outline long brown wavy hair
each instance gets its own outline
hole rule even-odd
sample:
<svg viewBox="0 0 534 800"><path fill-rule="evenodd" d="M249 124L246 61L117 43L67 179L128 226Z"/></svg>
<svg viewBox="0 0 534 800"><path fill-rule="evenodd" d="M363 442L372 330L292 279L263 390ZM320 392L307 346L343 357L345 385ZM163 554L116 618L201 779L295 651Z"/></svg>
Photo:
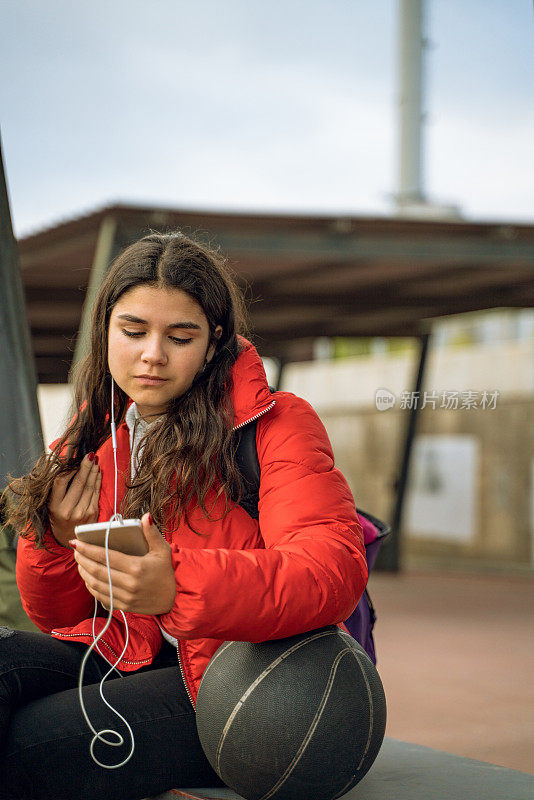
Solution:
<svg viewBox="0 0 534 800"><path fill-rule="evenodd" d="M164 530L172 519L180 520L194 498L208 518L207 497L210 490L217 489L209 503L212 511L222 493L225 497L225 514L242 489L242 480L235 463L235 442L231 401L231 369L239 353L237 334L246 332L246 316L244 299L223 257L218 251L179 232L150 234L129 246L116 258L100 288L92 313L91 351L79 364L74 377L73 419L50 453L43 454L29 474L10 481L6 490L11 492L6 521L24 537L34 538L36 548L45 547L44 536L49 523L48 500L54 479L63 473L78 469L85 454L97 450L110 435L111 401L111 376L108 365L108 335L111 312L123 293L138 285L180 289L192 297L201 307L209 323L210 343L217 343L214 355L186 393L171 401L165 413L158 418L139 444L140 459L134 480L129 481L120 510L124 517L137 517L149 509L160 530ZM123 421L129 402L127 395L115 385L115 418L118 424ZM217 325L223 328L219 339L213 338Z"/></svg>

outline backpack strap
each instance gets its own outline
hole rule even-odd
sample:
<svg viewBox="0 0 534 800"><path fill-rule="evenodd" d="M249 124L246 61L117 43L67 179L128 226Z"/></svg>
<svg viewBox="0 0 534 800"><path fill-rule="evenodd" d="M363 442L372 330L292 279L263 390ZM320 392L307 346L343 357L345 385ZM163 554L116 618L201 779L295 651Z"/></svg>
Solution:
<svg viewBox="0 0 534 800"><path fill-rule="evenodd" d="M260 468L256 444L256 437L257 419L241 428L237 433L238 438L235 459L244 484L243 491L239 504L254 520L259 518L258 504L259 500Z"/></svg>
<svg viewBox="0 0 534 800"><path fill-rule="evenodd" d="M259 498L260 474L260 466L257 451L256 441L257 419L239 429L236 434L236 441L235 460L243 482L243 492L239 504L253 519L259 519L259 514L258 508ZM269 392L273 393L277 390L269 386Z"/></svg>

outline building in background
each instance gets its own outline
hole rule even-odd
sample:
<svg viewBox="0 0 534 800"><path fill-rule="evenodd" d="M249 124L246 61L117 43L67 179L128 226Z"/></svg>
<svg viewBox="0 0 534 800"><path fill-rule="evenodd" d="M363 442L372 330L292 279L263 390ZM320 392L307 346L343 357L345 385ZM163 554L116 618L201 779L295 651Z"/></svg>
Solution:
<svg viewBox="0 0 534 800"><path fill-rule="evenodd" d="M255 344L270 361L270 383L306 397L317 409L329 431L339 464L349 479L359 506L392 523L404 535L393 537L398 549L392 565L413 563L532 570L533 379L534 226L415 219L206 213L130 206L110 206L21 239L19 249L39 385L41 411L47 443L67 423L70 368L88 333L90 301L114 254L150 229L196 231L223 250L247 289Z"/></svg>

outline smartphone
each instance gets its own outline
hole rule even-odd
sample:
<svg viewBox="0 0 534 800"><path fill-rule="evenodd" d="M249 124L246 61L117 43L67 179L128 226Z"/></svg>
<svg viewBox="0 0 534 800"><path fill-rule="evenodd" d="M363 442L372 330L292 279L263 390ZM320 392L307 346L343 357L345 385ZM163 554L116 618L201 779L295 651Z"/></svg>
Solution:
<svg viewBox="0 0 534 800"><path fill-rule="evenodd" d="M108 544L110 549L117 550L129 555L142 556L148 552L148 546L144 536L141 521L137 519L128 519L121 522L117 520L111 523ZM75 526L75 535L80 541L104 547L108 522L101 522Z"/></svg>

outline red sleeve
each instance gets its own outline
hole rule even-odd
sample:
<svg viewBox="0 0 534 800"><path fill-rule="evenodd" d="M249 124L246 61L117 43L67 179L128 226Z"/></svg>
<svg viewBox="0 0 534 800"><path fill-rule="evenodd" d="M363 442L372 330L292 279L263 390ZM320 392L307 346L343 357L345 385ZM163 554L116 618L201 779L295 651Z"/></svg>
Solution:
<svg viewBox="0 0 534 800"><path fill-rule="evenodd" d="M367 570L362 530L348 484L334 465L332 449L323 425L309 404L293 395L277 392L277 406L257 423L257 448L261 469L259 500L259 526L266 548L245 550L172 548L178 591L173 609L160 620L168 632L182 638L206 637L227 640L260 641L288 636L345 620L355 608L366 584Z"/></svg>
<svg viewBox="0 0 534 800"><path fill-rule="evenodd" d="M23 607L29 617L43 632L48 633L55 627L65 627L72 626L92 615L94 610L94 598L87 590L79 574L72 549L61 547L49 530L46 532L45 541L50 553L43 549L34 549L34 540L19 537L17 555L16 576Z"/></svg>

